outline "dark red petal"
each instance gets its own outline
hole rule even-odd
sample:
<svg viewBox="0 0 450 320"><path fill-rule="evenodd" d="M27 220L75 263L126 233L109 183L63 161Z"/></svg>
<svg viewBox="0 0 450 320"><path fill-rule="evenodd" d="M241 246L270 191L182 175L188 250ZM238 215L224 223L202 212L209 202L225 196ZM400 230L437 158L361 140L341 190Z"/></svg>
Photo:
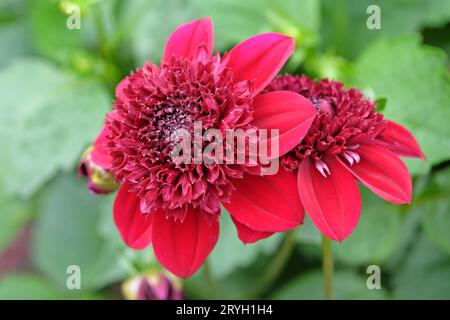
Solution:
<svg viewBox="0 0 450 320"><path fill-rule="evenodd" d="M115 89L115 94L116 98L120 99L124 99L124 89L128 86L129 82L128 78L124 78L126 79L121 80L117 85Z"/></svg>
<svg viewBox="0 0 450 320"><path fill-rule="evenodd" d="M265 87L275 76L279 72L294 50L295 42L292 38L285 35L274 33L266 33L254 36L240 43L229 52L229 61L228 65L232 68L235 83L242 81L247 80L254 81L255 95L265 88Z"/></svg>
<svg viewBox="0 0 450 320"><path fill-rule="evenodd" d="M288 230L296 227L303 222L304 215L304 211L297 192L295 175L282 169L275 175L259 176L246 174L243 179L232 179L233 186L238 190L233 192L229 203L222 203L231 215L242 224L247 227L254 230L268 232L279 232Z"/></svg>
<svg viewBox="0 0 450 320"><path fill-rule="evenodd" d="M195 56L198 52L198 50L201 45L205 45L208 56L211 56L213 51L213 28L211 19L208 17L202 19L196 20L182 25L176 28L169 37L169 38L165 46L164 55L164 60L169 61L173 56L178 57L184 57L189 59Z"/></svg>
<svg viewBox="0 0 450 320"><path fill-rule="evenodd" d="M349 166L345 161L341 160L345 167L363 184L383 199L398 204L410 203L412 194L412 183L410 175L406 166L403 162L397 155L385 148L374 144L363 144L357 150L361 159L359 163Z"/></svg>
<svg viewBox="0 0 450 320"><path fill-rule="evenodd" d="M186 278L195 273L205 260L215 246L218 239L219 231L219 223L217 219L207 217L206 214L197 209L190 208L182 222L179 220L175 221L172 217L167 218L165 212L157 212L154 217L154 226L152 236L152 240L155 254L161 264L171 272L180 277Z"/></svg>
<svg viewBox="0 0 450 320"><path fill-rule="evenodd" d="M114 220L122 238L126 244L134 249L143 249L151 242L152 222L154 213L145 215L140 212L140 200L135 193L129 191L129 186L123 185L119 190L116 196L113 208L113 212Z"/></svg>
<svg viewBox="0 0 450 320"><path fill-rule="evenodd" d="M309 100L296 93L287 91L276 91L258 95L254 101L254 119L253 123L260 129L279 129L279 155L270 155L275 157L283 155L299 144L308 131L317 113L316 110ZM270 145L266 150L270 151Z"/></svg>
<svg viewBox="0 0 450 320"><path fill-rule="evenodd" d="M414 137L407 129L400 125L391 121L387 121L387 127L383 131L378 137L381 141L382 145L386 147L395 153L401 156L409 157L426 159L418 143Z"/></svg>
<svg viewBox="0 0 450 320"><path fill-rule="evenodd" d="M104 169L108 169L111 165L111 158L108 151L107 152L106 145L108 140L106 138L109 133L109 128L106 126L104 126L95 141L93 146L93 150L91 154L91 159L94 164Z"/></svg>
<svg viewBox="0 0 450 320"><path fill-rule="evenodd" d="M361 210L361 200L358 187L354 177L341 165L335 157L327 157L324 161L330 170L331 175L325 177L315 168L314 161L309 158L303 160L300 166L298 174L298 188L302 202L307 213L317 228L326 236L334 240L341 241L351 234L358 222Z"/></svg>
<svg viewBox="0 0 450 320"><path fill-rule="evenodd" d="M232 217L232 219L236 227L239 239L245 244L252 243L253 243L259 240L264 239L274 234L272 233L274 232L267 232L257 231L249 228L242 224L236 219Z"/></svg>

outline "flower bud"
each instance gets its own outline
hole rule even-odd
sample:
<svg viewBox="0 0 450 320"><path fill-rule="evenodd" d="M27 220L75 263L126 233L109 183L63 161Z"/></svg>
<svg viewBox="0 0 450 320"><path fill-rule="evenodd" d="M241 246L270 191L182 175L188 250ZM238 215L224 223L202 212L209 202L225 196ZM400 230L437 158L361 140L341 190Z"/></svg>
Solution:
<svg viewBox="0 0 450 320"><path fill-rule="evenodd" d="M181 283L178 279L171 275L164 274L160 272L153 272L148 274L137 276L130 279L123 283L122 288L123 296L128 300L181 300L183 296L181 288Z"/></svg>
<svg viewBox="0 0 450 320"><path fill-rule="evenodd" d="M115 177L112 173L93 162L91 155L94 148L93 146L89 146L84 152L79 162L78 167L78 175L81 177L87 177L87 185L90 191L96 194L108 194L114 192L119 186L119 184L115 182Z"/></svg>

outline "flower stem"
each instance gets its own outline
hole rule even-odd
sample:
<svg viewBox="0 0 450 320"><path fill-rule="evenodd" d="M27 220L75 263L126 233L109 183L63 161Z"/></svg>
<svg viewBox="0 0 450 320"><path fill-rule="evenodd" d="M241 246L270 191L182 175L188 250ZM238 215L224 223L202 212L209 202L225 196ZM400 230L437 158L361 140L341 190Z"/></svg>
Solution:
<svg viewBox="0 0 450 320"><path fill-rule="evenodd" d="M288 261L293 249L295 245L295 230L289 230L286 234L283 242L277 254L274 258L264 274L263 275L260 282L255 291L257 295L261 294L269 288L276 279L281 272Z"/></svg>
<svg viewBox="0 0 450 320"><path fill-rule="evenodd" d="M208 260L206 260L203 265L203 275L204 279L207 284L209 293L212 294L214 293L215 289L215 284Z"/></svg>
<svg viewBox="0 0 450 320"><path fill-rule="evenodd" d="M324 296L325 300L333 300L333 260L331 242L326 236L322 235L323 262L324 290Z"/></svg>

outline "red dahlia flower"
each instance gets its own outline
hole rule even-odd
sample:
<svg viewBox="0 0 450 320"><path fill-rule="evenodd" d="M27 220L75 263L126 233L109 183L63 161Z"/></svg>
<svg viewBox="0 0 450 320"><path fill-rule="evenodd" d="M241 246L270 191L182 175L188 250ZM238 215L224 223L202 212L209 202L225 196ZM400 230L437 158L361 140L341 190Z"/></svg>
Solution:
<svg viewBox="0 0 450 320"><path fill-rule="evenodd" d="M410 203L412 190L411 178L405 165L398 156L425 158L418 144L410 132L398 124L384 119L382 115L376 112L376 103L363 98L362 92L355 89L345 90L342 84L335 81L323 80L316 82L304 76L299 77L287 75L275 79L267 86L267 91L287 90L299 93L311 101L318 112L318 114L305 137L293 150L281 157L281 164L286 170L278 174L282 176L291 175L284 183L284 189L297 190L306 211L317 228L330 239L341 241L351 234L359 219L361 208L361 202L357 180L383 199L398 204ZM254 181L246 186L252 189L259 187Z"/></svg>
<svg viewBox="0 0 450 320"><path fill-rule="evenodd" d="M294 49L294 39L275 33L260 34L240 43L224 56L213 54L213 32L211 20L206 18L180 26L171 34L165 47L164 56L159 66L148 62L117 85L114 110L107 115L103 137L92 153L99 158L107 158L104 168L113 173L121 186L114 203L114 219L124 241L133 248L141 249L152 243L156 257L168 270L181 277L188 277L198 269L216 244L219 231L220 203L228 203L241 238L251 243L254 233L264 235L293 228L302 223L303 211L298 193L291 190L284 190L283 176L279 175L257 190L243 189L240 182L245 174L254 173L254 164L178 164L171 160L170 154L174 146L171 135L180 129L192 131L194 121L201 121L204 129L214 128L223 131L227 129L272 128L279 129L280 154L287 152L303 138L316 115L316 111L310 102L296 93L275 91L257 96L279 71ZM232 207L245 208L246 212L233 212ZM231 199L233 193L241 194Z"/></svg>

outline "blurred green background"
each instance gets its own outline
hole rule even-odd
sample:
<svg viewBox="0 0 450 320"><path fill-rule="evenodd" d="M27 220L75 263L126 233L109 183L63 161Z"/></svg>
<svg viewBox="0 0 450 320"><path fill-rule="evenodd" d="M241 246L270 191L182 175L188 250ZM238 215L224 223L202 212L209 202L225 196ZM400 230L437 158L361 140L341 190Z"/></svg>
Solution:
<svg viewBox="0 0 450 320"><path fill-rule="evenodd" d="M182 22L211 15L215 29L215 49L226 50L255 33L274 31L290 34L297 40L297 50L283 71L319 78L327 77L343 81L346 86L357 86L368 96L378 101L386 117L408 127L419 141L429 161L406 161L414 178L414 199L411 206L393 206L363 190L363 211L357 230L342 244L335 243L335 297L341 299L450 299L450 83L448 54L450 50L450 0L190 0L72 0L0 0L0 299L96 299L121 298L120 284L133 275L159 268L150 249L134 252L123 245L112 221L111 208L113 196L97 197L89 194L84 181L76 177L76 164L84 148L90 144L102 125L104 114L112 105L114 87L120 79L147 60L159 62L165 42L171 30ZM292 239L280 234L253 245L242 246L227 215L223 215L219 243L208 260L208 266L183 283L186 298L252 298L319 299L323 297L322 288L320 235L309 220L297 229ZM74 263L82 268L81 290L68 290L66 268ZM381 10L381 30L369 30L366 25L367 6L377 4ZM366 286L368 265L380 265L382 290L369 290ZM73 3L81 8L81 29L66 28L67 10Z"/></svg>

